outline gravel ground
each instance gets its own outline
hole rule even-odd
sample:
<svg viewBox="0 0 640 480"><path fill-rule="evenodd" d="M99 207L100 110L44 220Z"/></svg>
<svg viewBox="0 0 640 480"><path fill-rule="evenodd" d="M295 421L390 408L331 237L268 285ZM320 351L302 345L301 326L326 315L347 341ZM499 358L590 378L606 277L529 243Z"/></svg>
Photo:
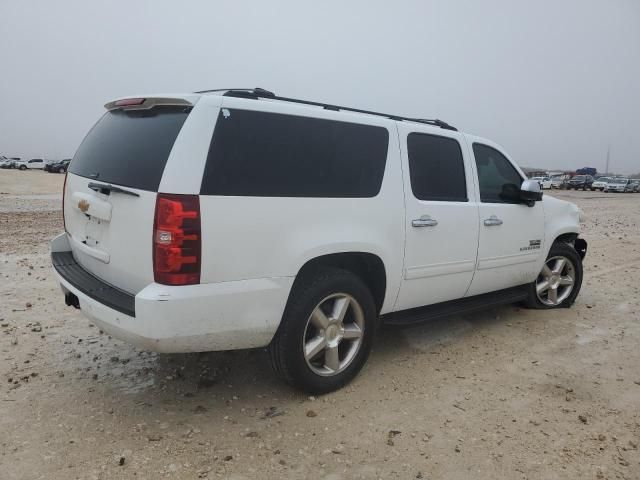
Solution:
<svg viewBox="0 0 640 480"><path fill-rule="evenodd" d="M585 192L552 192L577 203L588 214L583 233L589 244L582 292L573 308L546 312L506 306L404 329L383 329L366 368L351 385L336 393L316 398L304 396L278 382L270 372L265 351L167 355L139 351L102 333L75 310L65 306L48 260L47 241L62 229L59 199L63 175L0 170L0 478L5 479L309 478L346 479L356 478L541 479L593 478L602 479L640 479L640 324L640 195Z"/></svg>

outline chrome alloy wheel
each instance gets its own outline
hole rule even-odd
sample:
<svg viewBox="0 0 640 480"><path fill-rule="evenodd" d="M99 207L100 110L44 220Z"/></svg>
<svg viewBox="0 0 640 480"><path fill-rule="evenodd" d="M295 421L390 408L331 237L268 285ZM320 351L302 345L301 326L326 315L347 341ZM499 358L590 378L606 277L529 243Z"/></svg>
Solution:
<svg viewBox="0 0 640 480"><path fill-rule="evenodd" d="M314 309L307 321L303 338L303 353L308 366L316 374L322 376L333 376L345 370L354 359L362 344L365 325L363 311L360 305L352 296L342 293L337 293L324 298Z"/></svg>
<svg viewBox="0 0 640 480"><path fill-rule="evenodd" d="M569 259L563 256L555 256L547 260L543 268L536 281L536 291L538 299L545 305L550 306L557 306L567 299L573 290L576 278L574 266Z"/></svg>

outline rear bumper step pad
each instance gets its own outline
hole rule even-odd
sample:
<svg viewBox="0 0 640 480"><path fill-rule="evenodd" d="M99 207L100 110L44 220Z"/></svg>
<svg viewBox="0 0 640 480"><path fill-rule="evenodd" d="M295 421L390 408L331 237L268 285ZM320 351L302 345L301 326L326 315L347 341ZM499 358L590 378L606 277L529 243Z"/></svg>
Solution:
<svg viewBox="0 0 640 480"><path fill-rule="evenodd" d="M53 266L60 275L75 288L99 303L132 317L135 317L135 296L118 289L96 277L79 265L73 257L72 252L53 252L51 255Z"/></svg>

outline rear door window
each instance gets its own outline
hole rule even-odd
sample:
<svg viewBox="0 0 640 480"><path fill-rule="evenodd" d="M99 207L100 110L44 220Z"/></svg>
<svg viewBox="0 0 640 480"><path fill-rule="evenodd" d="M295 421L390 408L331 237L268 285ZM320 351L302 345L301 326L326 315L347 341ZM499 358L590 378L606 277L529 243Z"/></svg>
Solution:
<svg viewBox="0 0 640 480"><path fill-rule="evenodd" d="M419 133L410 133L407 138L410 176L412 190L415 197L420 200L468 202L466 187L464 163L460 144L454 139L435 135Z"/></svg>
<svg viewBox="0 0 640 480"><path fill-rule="evenodd" d="M157 191L172 147L191 109L184 107L160 106L147 110L113 110L108 112L101 118L84 139L70 165L69 172L95 180L150 191Z"/></svg>
<svg viewBox="0 0 640 480"><path fill-rule="evenodd" d="M220 113L213 136L202 181L201 195L274 197L340 197L351 198L376 196L380 190L384 174L388 145L388 130L383 127L266 112L222 108Z"/></svg>

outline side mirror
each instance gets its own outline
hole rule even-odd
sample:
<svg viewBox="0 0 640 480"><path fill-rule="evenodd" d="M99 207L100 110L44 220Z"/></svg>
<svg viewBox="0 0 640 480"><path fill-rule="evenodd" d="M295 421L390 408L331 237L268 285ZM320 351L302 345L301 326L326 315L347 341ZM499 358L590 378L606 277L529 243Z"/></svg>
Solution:
<svg viewBox="0 0 640 480"><path fill-rule="evenodd" d="M520 200L528 206L533 207L536 201L542 200L542 196L543 194L539 183L535 180L529 180L524 180L520 188Z"/></svg>

